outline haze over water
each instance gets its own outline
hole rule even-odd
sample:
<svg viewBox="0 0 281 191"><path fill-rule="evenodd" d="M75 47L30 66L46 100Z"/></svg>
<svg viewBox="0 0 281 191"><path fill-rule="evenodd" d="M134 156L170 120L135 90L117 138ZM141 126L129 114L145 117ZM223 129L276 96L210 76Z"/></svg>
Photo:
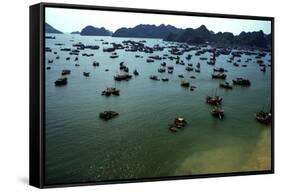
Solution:
<svg viewBox="0 0 281 191"><path fill-rule="evenodd" d="M46 70L46 180L47 184L109 180L172 176L247 171L270 170L271 128L257 122L254 117L254 113L263 109L270 110L271 84L271 68L267 67L265 73L261 72L254 55L250 56L242 55L242 63L248 58L252 58L247 67L236 67L226 61L231 57L224 55L217 57L216 66L227 69L227 82L237 77L246 77L252 82L250 87L235 86L232 91L219 88L219 84L222 80L210 79L214 68L194 55L196 51L186 52L179 57L186 63L201 64L201 73L187 72L184 66L175 64L175 60L164 60L169 65L174 65L174 74L161 74L156 72L163 60L152 63L146 63L147 56L169 54L168 49L150 54L139 52L126 52L122 50L115 50L120 57L113 59L109 58L110 54L101 50L112 45L104 45L100 39L109 42L121 43L125 40L146 40L146 45L151 46L155 45L166 46L171 44L160 39L145 39L102 37L85 36L65 34L45 34L57 37L54 39L46 39L46 46L59 53L60 59L55 59L56 55L46 52L46 67L48 60L54 60L50 70ZM213 117L210 113L212 107L205 102L206 96L216 94L223 97L222 107L225 111L225 118L221 120ZM66 47L70 48L78 42L101 46L98 50L84 50L80 52L79 61L80 66L75 68L74 56L59 50ZM119 64L123 60L129 68L131 74L134 69L138 69L139 75L128 81L115 82L112 77L119 72ZM190 125L174 134L167 129L177 115L185 118ZM54 86L54 81L61 77L62 69L70 69L72 73L68 76L68 85L60 87ZM101 111L112 110L119 112L119 116L108 121L101 120L98 116ZM115 87L120 90L120 96L105 97L100 94L106 87ZM193 92L180 86L179 74L183 74L185 79L197 87ZM169 78L169 82L153 81L149 79L150 74ZM261 59L268 65L271 56L268 54ZM92 67L93 60L100 62L100 67ZM94 57L85 57L80 55L84 53L93 53ZM207 52L199 57L211 58L211 54ZM184 58L189 54L193 55L190 63ZM85 71L90 73L90 77L82 76ZM135 58L136 54L143 56L143 58ZM63 46L56 46L55 43L63 43ZM70 61L66 61L65 57L71 57ZM189 78L194 75L196 79Z"/></svg>

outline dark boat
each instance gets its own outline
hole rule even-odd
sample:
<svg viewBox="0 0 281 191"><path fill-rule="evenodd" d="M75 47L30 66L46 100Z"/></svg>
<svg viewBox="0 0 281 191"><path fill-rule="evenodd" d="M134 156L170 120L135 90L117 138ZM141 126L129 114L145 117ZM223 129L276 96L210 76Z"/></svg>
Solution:
<svg viewBox="0 0 281 191"><path fill-rule="evenodd" d="M119 96L120 94L120 90L118 90L115 88L106 88L102 93L102 95L107 96L114 95Z"/></svg>
<svg viewBox="0 0 281 191"><path fill-rule="evenodd" d="M118 58L120 56L116 55L111 55L110 58Z"/></svg>
<svg viewBox="0 0 281 191"><path fill-rule="evenodd" d="M242 78L237 78L233 80L232 80L234 85L249 86L251 85L250 80Z"/></svg>
<svg viewBox="0 0 281 191"><path fill-rule="evenodd" d="M187 81L183 80L182 82L181 80L181 86L184 87L189 87L190 85L191 84Z"/></svg>
<svg viewBox="0 0 281 191"><path fill-rule="evenodd" d="M134 75L138 76L139 74L139 72L135 69L133 73Z"/></svg>
<svg viewBox="0 0 281 191"><path fill-rule="evenodd" d="M168 66L168 68L167 66L168 70L174 70L174 66Z"/></svg>
<svg viewBox="0 0 281 191"><path fill-rule="evenodd" d="M182 75L178 75L179 78L184 78L184 75L180 74Z"/></svg>
<svg viewBox="0 0 281 191"><path fill-rule="evenodd" d="M260 123L267 124L267 125L271 123L272 119L272 115L271 112L267 112L261 111L256 113L255 112L255 116L256 120L260 122Z"/></svg>
<svg viewBox="0 0 281 191"><path fill-rule="evenodd" d="M68 84L67 83L67 78L60 78L58 79L54 82L56 86L60 86Z"/></svg>
<svg viewBox="0 0 281 191"><path fill-rule="evenodd" d="M195 72L200 73L200 69L195 69Z"/></svg>
<svg viewBox="0 0 281 191"><path fill-rule="evenodd" d="M241 67L247 67L247 64L242 64Z"/></svg>
<svg viewBox="0 0 281 191"><path fill-rule="evenodd" d="M75 66L77 67L81 66L80 65L76 63Z"/></svg>
<svg viewBox="0 0 281 191"><path fill-rule="evenodd" d="M146 62L149 63L154 62L154 60L152 59L147 59Z"/></svg>
<svg viewBox="0 0 281 191"><path fill-rule="evenodd" d="M132 75L126 74L118 74L114 76L114 80L119 81L127 80L125 81L127 81L132 78Z"/></svg>
<svg viewBox="0 0 281 191"><path fill-rule="evenodd" d="M193 71L194 70L193 67L188 67L190 66L186 67L186 70L189 71Z"/></svg>
<svg viewBox="0 0 281 191"><path fill-rule="evenodd" d="M192 56L193 55L189 54L188 55L186 58L187 60L191 60Z"/></svg>
<svg viewBox="0 0 281 191"><path fill-rule="evenodd" d="M264 66L260 69L262 72L266 72L266 67Z"/></svg>
<svg viewBox="0 0 281 191"><path fill-rule="evenodd" d="M167 70L164 68L159 68L158 71L159 73L163 73Z"/></svg>
<svg viewBox="0 0 281 191"><path fill-rule="evenodd" d="M190 87L190 91L194 91L197 87L193 85Z"/></svg>
<svg viewBox="0 0 281 191"><path fill-rule="evenodd" d="M78 57L75 57L75 61L78 61Z"/></svg>
<svg viewBox="0 0 281 191"><path fill-rule="evenodd" d="M90 72L83 72L83 74L85 77L89 77L90 76Z"/></svg>
<svg viewBox="0 0 281 191"><path fill-rule="evenodd" d="M59 50L63 51L71 51L71 49L69 48L63 48Z"/></svg>
<svg viewBox="0 0 281 191"><path fill-rule="evenodd" d="M234 87L228 82L223 82L225 83L220 83L220 87L223 88L227 89L231 89Z"/></svg>
<svg viewBox="0 0 281 191"><path fill-rule="evenodd" d="M166 66L166 62L162 62L164 63L161 63L161 66L165 67Z"/></svg>
<svg viewBox="0 0 281 191"><path fill-rule="evenodd" d="M206 62L208 63L206 64L211 65L215 65L215 61L213 60L211 60Z"/></svg>
<svg viewBox="0 0 281 191"><path fill-rule="evenodd" d="M70 60L70 57L66 57L66 60Z"/></svg>
<svg viewBox="0 0 281 191"><path fill-rule="evenodd" d="M46 69L49 70L52 68L49 66L47 66Z"/></svg>
<svg viewBox="0 0 281 191"><path fill-rule="evenodd" d="M196 79L196 77L194 76L190 76L191 79Z"/></svg>
<svg viewBox="0 0 281 191"><path fill-rule="evenodd" d="M200 63L198 62L196 66L199 70L200 67Z"/></svg>
<svg viewBox="0 0 281 191"><path fill-rule="evenodd" d="M173 70L168 70L168 73L171 74L173 73Z"/></svg>
<svg viewBox="0 0 281 191"><path fill-rule="evenodd" d="M169 125L169 130L173 132L177 132L178 129L184 128L187 124L186 120L185 119L181 117L178 117L174 119L174 123Z"/></svg>
<svg viewBox="0 0 281 191"><path fill-rule="evenodd" d="M61 75L69 75L71 72L71 70L64 69L66 70L62 70Z"/></svg>
<svg viewBox="0 0 281 191"><path fill-rule="evenodd" d="M201 57L198 59L203 60L207 60L209 59L205 57Z"/></svg>
<svg viewBox="0 0 281 191"><path fill-rule="evenodd" d="M123 71L128 73L129 72L129 68L127 67L126 67L122 70L125 70Z"/></svg>
<svg viewBox="0 0 281 191"><path fill-rule="evenodd" d="M155 75L151 75L150 78L152 80L154 80L159 81L160 79Z"/></svg>
<svg viewBox="0 0 281 191"><path fill-rule="evenodd" d="M225 118L224 117L224 110L223 109L218 107L214 107L211 111L211 114L215 117L219 117L221 119Z"/></svg>
<svg viewBox="0 0 281 191"><path fill-rule="evenodd" d="M227 75L223 73L216 73L218 74L213 73L212 76L213 79L226 79Z"/></svg>
<svg viewBox="0 0 281 191"><path fill-rule="evenodd" d="M100 118L106 120L112 119L113 118L119 115L120 114L114 111L103 111L105 112L101 112L99 115Z"/></svg>
<svg viewBox="0 0 281 191"><path fill-rule="evenodd" d="M223 68L214 68L213 71L215 72L219 72L224 73L222 72L226 72L228 71Z"/></svg>
<svg viewBox="0 0 281 191"><path fill-rule="evenodd" d="M48 60L48 63L53 63L53 60Z"/></svg>
<svg viewBox="0 0 281 191"><path fill-rule="evenodd" d="M164 77L163 76L162 81L166 82L170 80L168 79L170 78Z"/></svg>
<svg viewBox="0 0 281 191"><path fill-rule="evenodd" d="M233 63L234 66L239 67L239 64L237 63Z"/></svg>
<svg viewBox="0 0 281 191"><path fill-rule="evenodd" d="M215 96L211 97L212 96L208 96L206 97L206 101L208 104L215 105L220 105L222 103L223 99L223 98L219 96Z"/></svg>

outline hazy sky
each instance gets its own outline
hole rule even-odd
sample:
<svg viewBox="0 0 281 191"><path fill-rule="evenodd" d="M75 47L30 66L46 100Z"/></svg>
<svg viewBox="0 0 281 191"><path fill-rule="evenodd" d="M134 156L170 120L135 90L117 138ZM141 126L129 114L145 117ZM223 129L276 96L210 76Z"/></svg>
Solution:
<svg viewBox="0 0 281 191"><path fill-rule="evenodd" d="M226 19L220 18L198 17L188 16L166 15L151 14L135 13L115 12L103 11L85 10L73 9L51 8L46 8L46 14L45 18L47 23L51 25L55 28L63 32L81 31L81 29L88 25L91 25L97 27L104 27L114 32L116 29L123 27L133 27L139 24L153 24L158 25L163 24L167 25L168 24L175 26L179 28L197 28L203 24L210 30L212 30L217 33L218 32L231 32L236 35L243 31L247 32L263 30L268 35L271 31L271 25L270 21L247 20L241 19Z"/></svg>

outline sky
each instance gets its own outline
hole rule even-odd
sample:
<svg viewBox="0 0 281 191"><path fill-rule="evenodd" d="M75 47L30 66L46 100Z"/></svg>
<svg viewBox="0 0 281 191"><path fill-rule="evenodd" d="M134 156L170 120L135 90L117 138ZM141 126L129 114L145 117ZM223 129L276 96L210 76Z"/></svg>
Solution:
<svg viewBox="0 0 281 191"><path fill-rule="evenodd" d="M271 33L271 21L265 21L253 20L237 19L221 18L201 17L188 16L170 15L149 14L139 13L115 12L107 11L85 10L77 9L55 8L46 8L45 14L45 18L46 22L55 28L61 31L66 33L76 31L81 31L85 26L90 25L97 27L104 27L109 30L113 32L122 27L133 27L139 24L153 24L157 25L164 24L166 25L169 24L179 28L197 28L203 24L210 30L214 31L215 33L220 32L231 32L235 35L239 35L242 31L249 32L262 30L263 32L267 34Z"/></svg>

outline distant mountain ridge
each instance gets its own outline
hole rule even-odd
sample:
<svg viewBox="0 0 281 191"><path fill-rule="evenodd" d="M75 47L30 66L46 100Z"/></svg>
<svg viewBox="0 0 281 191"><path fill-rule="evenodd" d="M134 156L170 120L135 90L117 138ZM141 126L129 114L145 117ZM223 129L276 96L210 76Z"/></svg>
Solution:
<svg viewBox="0 0 281 191"><path fill-rule="evenodd" d="M267 35L262 32L264 31L248 32L242 32L238 35L235 36L233 33L229 32L223 32L214 33L213 31L209 31L204 25L201 25L200 27L196 29L188 28L178 33L171 33L164 38L163 40L168 41L183 42L191 44L197 44L206 43L206 42L220 46L232 46L253 47L266 48L271 46L271 34Z"/></svg>
<svg viewBox="0 0 281 191"><path fill-rule="evenodd" d="M87 26L81 30L80 35L85 36L111 36L112 34L112 32L108 30L103 27L99 28L92 26L88 25L90 26Z"/></svg>
<svg viewBox="0 0 281 191"><path fill-rule="evenodd" d="M207 29L206 25L202 25L195 29L191 28L181 29L171 25L162 25L164 24L158 26L154 25L146 25L142 24L136 26L132 28L120 28L115 31L112 35L113 37L146 38L160 38L165 41L169 41L182 42L192 44L200 44L209 43L214 44L220 46L233 46L254 47L265 48L271 46L271 34L269 35L264 34L263 31L249 32L242 32L238 35L235 36L232 32L221 32L215 33L212 31Z"/></svg>
<svg viewBox="0 0 281 191"><path fill-rule="evenodd" d="M52 33L61 34L64 33L56 29L47 23L45 21L45 32L48 33Z"/></svg>
<svg viewBox="0 0 281 191"><path fill-rule="evenodd" d="M116 37L139 38L159 38L165 41L169 41L180 42L191 44L202 44L209 43L218 46L231 46L250 47L267 48L271 47L271 34L266 35L263 31L247 32L242 31L239 35L235 35L230 32L221 32L215 33L207 28L204 24L195 29L191 28L182 29L171 25L166 25L162 24L158 26L154 25L146 24L141 24L131 28L127 28L123 27L118 29L113 33L105 28L103 27L99 28L89 25L83 28L81 32L77 31L72 32L71 34L79 34L82 36L109 36ZM46 33L63 33L56 29L47 23L45 23L45 29Z"/></svg>
<svg viewBox="0 0 281 191"><path fill-rule="evenodd" d="M145 38L163 38L167 36L168 34L173 33L177 33L181 31L182 29L177 28L171 25L166 25L162 24L158 26L154 25L147 25L141 24L131 28L125 28L125 27L117 29L113 34L112 36L115 37L126 37Z"/></svg>

